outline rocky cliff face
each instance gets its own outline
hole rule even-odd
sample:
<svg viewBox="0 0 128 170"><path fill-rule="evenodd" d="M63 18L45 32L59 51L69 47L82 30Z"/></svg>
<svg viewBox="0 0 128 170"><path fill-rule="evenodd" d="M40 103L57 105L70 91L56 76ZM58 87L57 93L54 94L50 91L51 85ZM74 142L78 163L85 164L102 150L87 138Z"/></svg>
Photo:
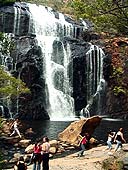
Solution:
<svg viewBox="0 0 128 170"><path fill-rule="evenodd" d="M12 52L11 56L13 59L13 68L9 69L13 76L17 77L16 78L20 77L26 84L30 89L31 93L32 94L23 94L19 96L18 103L18 107L17 104L16 98L12 98L11 100L12 100L11 112L14 113L21 119L49 119L49 116L46 110L46 90L45 92L46 86L45 81L43 73L43 69L42 52L35 39L35 35L30 33L29 30L30 13L25 3L16 3L12 6L7 6L0 8L0 31L6 33L10 34L11 33L13 37L13 42L14 40L16 49ZM17 107L19 112L18 114L16 113ZM13 115L15 118L15 114ZM17 25L14 24L16 23Z"/></svg>

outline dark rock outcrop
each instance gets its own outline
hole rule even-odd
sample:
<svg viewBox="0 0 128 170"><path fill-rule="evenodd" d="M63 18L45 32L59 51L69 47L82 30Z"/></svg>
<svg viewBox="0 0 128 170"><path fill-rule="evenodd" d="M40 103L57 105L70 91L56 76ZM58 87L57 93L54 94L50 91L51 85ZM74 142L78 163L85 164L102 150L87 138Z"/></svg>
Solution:
<svg viewBox="0 0 128 170"><path fill-rule="evenodd" d="M15 3L11 6L5 6L0 8L0 32L8 33L12 33L14 36L13 40L15 44L16 49L12 52L11 56L13 59L13 65L11 68L10 65L6 63L7 66L9 71L11 72L14 77L18 78L18 77L22 79L22 81L26 83L27 87L30 89L31 93L29 94L20 94L19 99L18 106L16 106L17 100L16 98L12 98L12 102L13 104L11 107L11 112L17 114L13 114L13 117L17 117L21 119L49 119L49 116L46 110L46 97L47 89L43 73L43 65L42 52L35 39L35 35L31 33L30 32L29 28L30 24L29 25L30 19L30 13L29 11L26 3L21 3L19 2ZM14 24L16 19L18 25ZM14 13L19 13L16 17ZM18 107L18 112L20 113L16 113L17 111L17 107ZM18 16L19 16L19 18L15 18ZM7 24L4 23L9 23Z"/></svg>
<svg viewBox="0 0 128 170"><path fill-rule="evenodd" d="M29 94L21 94L19 98L19 112L18 117L22 119L35 119L33 120L40 119L49 119L48 112L47 114L46 107L46 87L45 80L43 72L43 61L41 49L35 42L35 40L31 38L23 37L22 40L17 40L17 42L15 42L19 44L17 51L16 49L16 54L14 54L15 57L16 55L18 59L16 65L16 69L18 73L18 75L22 80L22 81L26 83L27 87L30 89L31 93ZM15 111L15 108L13 108L11 109ZM22 48L21 50L20 48L21 46ZM26 49L26 51L23 50ZM32 43L33 45L30 44Z"/></svg>

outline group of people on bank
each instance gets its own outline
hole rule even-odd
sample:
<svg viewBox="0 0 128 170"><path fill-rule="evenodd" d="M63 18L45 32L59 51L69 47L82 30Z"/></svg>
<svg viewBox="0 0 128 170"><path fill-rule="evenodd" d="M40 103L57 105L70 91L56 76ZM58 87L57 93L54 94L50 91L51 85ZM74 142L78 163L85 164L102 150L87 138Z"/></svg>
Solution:
<svg viewBox="0 0 128 170"><path fill-rule="evenodd" d="M35 145L33 149L34 149L33 152L32 158L33 166L33 170L40 170L41 168L41 162L42 164L43 170L49 170L49 152L50 146L48 137L44 137L43 139L43 143L41 146L41 143L35 143Z"/></svg>
<svg viewBox="0 0 128 170"><path fill-rule="evenodd" d="M50 145L49 140L47 136L43 137L43 139L42 143L44 144L41 144L41 142L37 142L34 144L33 151L30 161L29 165L30 164L33 164L33 170L41 170L41 164L42 166L42 170L49 170L49 153ZM24 161L24 160L23 156L21 156L18 161L16 165L14 166L14 170L27 170L27 165ZM12 134L11 132L10 136L14 136L12 135L17 134L20 138L22 137L18 128L18 119L16 119L12 124L10 128L11 129L13 129ZM32 136L33 133L32 128L29 128L27 132L28 135L28 131Z"/></svg>
<svg viewBox="0 0 128 170"><path fill-rule="evenodd" d="M31 157L30 162L29 164L33 164L33 170L49 170L49 152L50 146L48 137L44 137L43 139L43 143L42 146L40 142L36 142L33 148L33 152ZM24 158L22 157L20 157L18 162L17 163L14 167L14 170L27 170L27 165L24 161ZM41 167L42 165L42 169Z"/></svg>
<svg viewBox="0 0 128 170"><path fill-rule="evenodd" d="M108 133L107 145L107 149L109 149L109 152L112 148L112 142L114 142L115 143L116 141L116 145L114 150L115 152L120 148L122 148L122 143L126 143L126 139L125 141L123 133L123 128L119 128L118 132L116 133L117 132L112 132L111 129Z"/></svg>
<svg viewBox="0 0 128 170"><path fill-rule="evenodd" d="M108 131L107 147L105 150L108 149L110 152L112 148L112 143L116 143L116 145L114 149L114 153L115 152L120 148L122 148L122 143L126 143L126 139L125 141L123 133L123 128L119 128L118 132L117 133L110 130L111 131ZM87 145L89 141L89 137L90 138L88 133L84 133L86 134L84 136L80 136L81 140L80 141L80 148L81 148L79 152L78 153L79 158L81 155L82 157L84 152L86 149Z"/></svg>
<svg viewBox="0 0 128 170"><path fill-rule="evenodd" d="M34 144L32 156L30 162L30 164L33 163L33 170L41 170L41 164L42 166L42 170L49 170L49 152L50 146L48 137L44 137L42 142L43 142L42 146L40 142L37 142ZM115 152L120 148L122 148L122 143L126 143L126 139L125 141L123 133L123 128L119 128L118 132L112 132L111 129L108 133L107 146L108 147L104 150L109 149L109 152L112 148L112 144L113 142L115 143L116 141L116 145L114 150ZM78 157L83 156L84 151L85 151L87 146L89 142L90 137L89 133L85 133L85 134L81 136L81 135L79 136L80 140L79 147L80 145L80 151L78 153ZM24 162L24 160L22 156L14 167L14 170L27 170L27 166ZM13 131L10 136L15 135L13 134L17 133L21 139L21 135L20 133L17 124L18 126L18 120L19 119L15 120L11 127L12 128L13 126ZM29 128L29 133L31 132L33 134L32 128Z"/></svg>

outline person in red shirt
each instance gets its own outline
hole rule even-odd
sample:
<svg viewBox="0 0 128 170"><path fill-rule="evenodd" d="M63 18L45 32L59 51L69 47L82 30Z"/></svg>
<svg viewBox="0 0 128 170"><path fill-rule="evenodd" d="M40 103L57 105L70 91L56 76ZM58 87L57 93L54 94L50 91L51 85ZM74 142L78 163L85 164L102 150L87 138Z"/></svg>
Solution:
<svg viewBox="0 0 128 170"><path fill-rule="evenodd" d="M35 145L33 149L33 158L32 159L34 164L33 165L33 170L36 170L37 167L37 170L40 170L41 168L41 163L42 159L41 154L42 148L40 144L41 143L35 143Z"/></svg>
<svg viewBox="0 0 128 170"><path fill-rule="evenodd" d="M85 148L88 141L89 135L90 134L86 133L85 136L83 136L80 142L80 145L81 149L78 154L79 158L81 156L83 156L83 154L86 148Z"/></svg>

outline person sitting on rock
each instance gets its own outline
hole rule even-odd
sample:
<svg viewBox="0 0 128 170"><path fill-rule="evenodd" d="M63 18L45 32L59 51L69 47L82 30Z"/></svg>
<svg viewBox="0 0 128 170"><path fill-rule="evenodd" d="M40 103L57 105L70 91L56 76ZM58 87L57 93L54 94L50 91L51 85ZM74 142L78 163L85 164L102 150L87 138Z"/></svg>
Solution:
<svg viewBox="0 0 128 170"><path fill-rule="evenodd" d="M81 135L81 139L80 144L81 149L78 154L79 158L81 156L83 156L83 154L86 148L85 148L88 142L89 136L89 134L87 133L82 137Z"/></svg>
<svg viewBox="0 0 128 170"><path fill-rule="evenodd" d="M9 135L11 136L15 134L16 132L18 134L21 139L21 135L20 132L18 128L18 120L17 118L11 126L11 130L13 126L13 132Z"/></svg>
<svg viewBox="0 0 128 170"><path fill-rule="evenodd" d="M32 140L34 137L36 133L34 132L32 128L30 128L26 130L25 134L27 138Z"/></svg>
<svg viewBox="0 0 128 170"><path fill-rule="evenodd" d="M23 156L21 156L18 161L16 165L14 166L14 170L27 170L27 165L25 164Z"/></svg>

